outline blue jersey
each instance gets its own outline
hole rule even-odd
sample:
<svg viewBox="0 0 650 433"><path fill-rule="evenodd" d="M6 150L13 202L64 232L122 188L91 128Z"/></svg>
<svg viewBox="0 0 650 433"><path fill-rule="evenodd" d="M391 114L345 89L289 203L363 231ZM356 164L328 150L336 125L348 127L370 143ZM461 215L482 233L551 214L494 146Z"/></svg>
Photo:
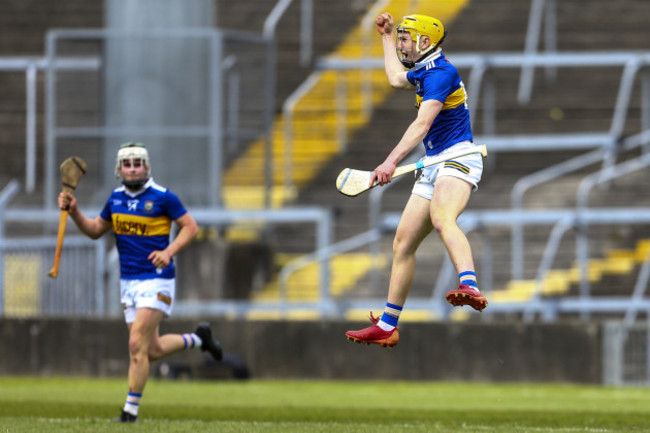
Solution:
<svg viewBox="0 0 650 433"><path fill-rule="evenodd" d="M457 70L445 57L442 51L438 51L424 61L415 65L415 69L407 72L407 80L416 87L416 109L424 101L432 99L437 100L443 103L442 109L435 119L423 140L427 155L434 155L455 144L466 140L473 141L469 113L467 105L467 96L463 83Z"/></svg>
<svg viewBox="0 0 650 433"><path fill-rule="evenodd" d="M163 278L170 279L175 277L175 270L173 261L164 269L160 270L155 267L148 258L149 254L156 250L163 250L168 246L172 221L182 216L187 212L176 195L165 188L155 183L152 178L148 180L142 191L135 194L130 192L123 186L115 188L100 214L101 218L112 223L120 261L120 271L122 279L144 279Z"/></svg>

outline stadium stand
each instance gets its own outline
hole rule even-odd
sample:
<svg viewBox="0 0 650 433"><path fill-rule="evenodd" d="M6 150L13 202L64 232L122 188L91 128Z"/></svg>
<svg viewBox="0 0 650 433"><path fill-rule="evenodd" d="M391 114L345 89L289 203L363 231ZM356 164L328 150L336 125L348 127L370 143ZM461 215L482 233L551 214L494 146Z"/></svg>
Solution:
<svg viewBox="0 0 650 433"><path fill-rule="evenodd" d="M338 147L333 105L328 115L314 113L314 107L321 108L335 92L334 73L324 73L326 86L316 88L321 96L307 95L299 105L311 120L308 126L295 127L295 134L318 127L330 140L318 143L302 138L309 148L307 152L294 151L296 156L317 152L327 158L310 166L299 160L293 161L295 189L279 193L276 205L311 205L329 208L335 216L335 241L347 239L369 229L368 194L352 200L341 196L334 190L333 181L342 167L373 168L396 141L414 114L412 95L407 92L389 92L380 70L372 79L379 91L371 119L358 115L351 121L344 150ZM547 78L543 69L537 69L530 103L522 107L517 101L518 69L502 69L489 71L498 93L494 131L483 120L486 113L482 106L476 107L475 134L520 134L606 131L611 123L622 68L590 69L580 68L559 68L554 78ZM314 2L314 56L307 66L299 63L297 32L300 20L299 1L291 5L277 27L279 62L277 68L277 102L278 122L273 133L277 156L281 156L285 128L279 115L285 100L312 74L316 58L342 50L352 55L362 49L348 44L358 33L359 20L373 3L369 0ZM648 16L647 0L591 1L588 14L579 0L557 2L558 51L647 50L648 31L644 18ZM444 47L451 60L463 53L520 52L524 49L530 2L503 0L487 1L453 2L459 11L444 11L449 34ZM45 32L50 28L102 27L103 19L102 1L64 0L55 6L49 2L23 2L0 0L0 22L7 36L0 39L0 56L43 56ZM629 294L632 276L637 271L650 231L646 226L590 226L592 268L602 278L593 280L593 294ZM555 151L491 152L480 188L470 202L470 211L508 209L511 205L511 188L521 177L584 153L576 150ZM3 143L0 161L0 185L24 176L25 107L24 74L3 72L0 82L0 139ZM365 247L334 260L332 293L350 298L384 297L392 237L389 231L382 239L380 260L371 259ZM597 163L534 188L524 198L526 209L557 209L576 206L578 186L584 177L601 167ZM649 198L639 186L647 183L647 170L621 177L591 191L589 206L647 206ZM263 240L275 253L274 275L293 257L312 252L316 233L312 228L283 226L263 231ZM223 29L261 31L274 2L257 1L251 2L217 2L217 25ZM487 228L487 233L493 241L494 290L511 289L494 297L530 296L530 281L510 285L510 227ZM574 233L568 232L543 287L549 297L564 293L576 294ZM446 259L440 243L432 236L420 251L413 296L431 296L433 280ZM260 184L260 179L250 174L262 172L265 161L258 160L257 169L237 169L248 153L261 152L254 141L250 147L241 146L231 162L232 172L225 177L235 188L236 196L260 206L260 193L246 197L236 187L252 180ZM527 228L524 279L533 279L550 232L550 227ZM297 298L314 299L316 294L315 266L292 278L289 294ZM387 189L382 200L382 212L391 213L400 210L412 183L406 179ZM636 84L622 137L640 132L641 126L640 86ZM12 205L38 205L44 200L40 180L34 193L17 196ZM277 298L277 281L254 297L265 300ZM477 258L487 247L476 232L471 234ZM620 150L619 161L638 157L640 150ZM43 150L38 146L36 173L43 173ZM276 168L276 183L282 191L285 180L281 166ZM43 136L43 110L40 105L38 123L38 139ZM361 108L359 99L350 101L347 108ZM395 1L396 11L413 3ZM42 78L39 74L39 101L43 101ZM350 73L352 89L359 75ZM465 69L460 71L467 81L470 71ZM95 99L80 107L96 105ZM368 54L377 55L376 46Z"/></svg>
<svg viewBox="0 0 650 433"><path fill-rule="evenodd" d="M588 132L606 130L611 122L621 73L621 68L599 68L595 73L583 68L558 68L555 80L545 80L544 71L538 69L530 104L522 107L517 102L518 69L492 71L498 93L496 129L501 134ZM367 198L346 199L337 194L330 184L340 169L347 166L370 169L380 162L378 156L388 152L415 113L407 108L413 103L408 92L393 92L375 110L371 123L349 139L346 151L334 158L300 194L297 200L300 204L332 203L337 219L337 239L345 239L368 228ZM523 51L529 7L528 2L475 2L470 3L448 26L450 34L445 44L446 53L453 62L454 53ZM576 14L576 2L562 2L557 5L558 29L558 51L646 50L645 38L627 36L649 34L637 18L611 23L611 38L603 37L597 14ZM575 150L566 151L506 152L491 153L486 162L488 168L478 192L470 202L470 210L510 208L510 193L516 181L526 175L583 153ZM577 186L584 176L600 167L596 164L538 187L526 195L525 206L534 210L575 206ZM644 184L644 173L637 173L616 180L606 188L598 188L592 195L591 205L647 205L647 196L636 192L635 184ZM613 239L618 239L619 248L635 248L635 241L647 235L647 229L632 227L593 227L592 255L606 258ZM444 258L441 243L429 238L420 253L413 295L431 296L431 280ZM490 237L494 240L495 288L506 288L509 283L510 255L509 228L491 228ZM525 276L534 276L550 229L537 227L526 232L527 258ZM373 273L357 284L351 296L383 296L388 275L385 268L379 278ZM405 179L386 192L382 211L398 211L405 201L410 182ZM628 1L615 6L608 2L599 3L594 10L603 10L602 17L618 15L613 11L627 11L624 16L637 15L648 6L643 2ZM554 265L575 275L573 237L568 233ZM640 132L640 102L637 94L631 100L624 136ZM622 277L609 276L607 293L621 293ZM480 119L483 113L479 106L475 122L477 135L484 133ZM381 250L389 256L391 237L388 233ZM636 157L639 149L619 154L621 160ZM620 271L614 264L607 262L604 268ZM292 230L284 229L288 238L296 239ZM479 245L474 255L481 256L480 242L474 241L473 245ZM569 288L565 282L565 290L576 292L575 283ZM469 71L461 71L466 78Z"/></svg>

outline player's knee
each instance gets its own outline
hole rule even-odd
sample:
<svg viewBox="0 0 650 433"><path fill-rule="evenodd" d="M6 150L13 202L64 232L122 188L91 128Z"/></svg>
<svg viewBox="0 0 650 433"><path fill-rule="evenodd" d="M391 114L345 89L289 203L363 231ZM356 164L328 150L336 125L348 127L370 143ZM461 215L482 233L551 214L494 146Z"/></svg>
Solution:
<svg viewBox="0 0 650 433"><path fill-rule="evenodd" d="M431 222L435 230L440 234L445 230L455 225L455 219L443 213L432 212L431 217Z"/></svg>
<svg viewBox="0 0 650 433"><path fill-rule="evenodd" d="M393 241L393 255L398 257L408 255L414 253L414 249L411 242L410 242L408 237L404 236L398 232L395 237Z"/></svg>
<svg viewBox="0 0 650 433"><path fill-rule="evenodd" d="M129 350L131 357L138 357L148 353L148 348L145 339L138 335L132 335L129 339Z"/></svg>

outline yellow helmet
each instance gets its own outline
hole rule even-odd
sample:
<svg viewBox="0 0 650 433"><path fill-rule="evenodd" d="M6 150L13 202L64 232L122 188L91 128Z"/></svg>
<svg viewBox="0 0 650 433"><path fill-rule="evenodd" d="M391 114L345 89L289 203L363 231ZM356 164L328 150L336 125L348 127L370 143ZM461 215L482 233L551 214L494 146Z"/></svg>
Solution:
<svg viewBox="0 0 650 433"><path fill-rule="evenodd" d="M401 32L405 32L410 34L411 38L414 43L416 52L420 55L420 58L428 53L436 50L443 41L446 35L443 23L439 20L433 17L417 14L404 16L402 20L397 27L396 37ZM420 37L427 36L431 42L428 48L420 51ZM398 49L398 56L403 64L408 68L412 68L415 62L411 61L403 60L401 54Z"/></svg>

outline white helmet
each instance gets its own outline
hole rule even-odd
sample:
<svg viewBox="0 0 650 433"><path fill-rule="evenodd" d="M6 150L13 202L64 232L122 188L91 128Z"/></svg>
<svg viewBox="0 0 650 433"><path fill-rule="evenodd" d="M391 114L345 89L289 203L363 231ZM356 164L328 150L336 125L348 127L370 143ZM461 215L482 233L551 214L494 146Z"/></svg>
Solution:
<svg viewBox="0 0 650 433"><path fill-rule="evenodd" d="M147 176L149 177L151 173L151 167L149 162L149 158L147 150L143 143L137 142L128 142L121 144L117 154L116 161L115 172L116 178L120 178L120 174L119 171L122 161L127 160L132 160L141 159L147 168Z"/></svg>

